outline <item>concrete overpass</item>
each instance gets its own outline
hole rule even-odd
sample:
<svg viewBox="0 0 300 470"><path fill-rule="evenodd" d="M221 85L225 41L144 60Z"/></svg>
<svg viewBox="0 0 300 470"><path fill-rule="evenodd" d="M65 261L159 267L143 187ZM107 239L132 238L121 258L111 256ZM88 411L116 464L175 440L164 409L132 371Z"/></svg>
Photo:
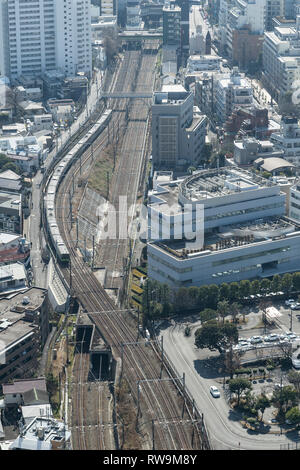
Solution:
<svg viewBox="0 0 300 470"><path fill-rule="evenodd" d="M149 99L153 97L153 93L148 93L130 92L119 92L115 93L101 93L101 98L118 99L126 98L128 99L132 98L137 99Z"/></svg>
<svg viewBox="0 0 300 470"><path fill-rule="evenodd" d="M118 34L119 39L126 41L130 41L141 42L148 40L158 40L162 41L163 37L163 33L162 31L152 30L154 31L148 30L125 30Z"/></svg>

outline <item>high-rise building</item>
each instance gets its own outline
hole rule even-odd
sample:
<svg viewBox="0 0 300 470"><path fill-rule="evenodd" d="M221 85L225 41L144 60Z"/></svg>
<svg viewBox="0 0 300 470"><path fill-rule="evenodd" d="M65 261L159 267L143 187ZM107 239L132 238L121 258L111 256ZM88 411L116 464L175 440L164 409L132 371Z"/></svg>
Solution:
<svg viewBox="0 0 300 470"><path fill-rule="evenodd" d="M79 72L90 74L92 69L91 42L91 25L90 0L6 0L8 8L9 53L10 77L15 78L21 75L38 75L50 70L58 69L67 75L73 75Z"/></svg>
<svg viewBox="0 0 300 470"><path fill-rule="evenodd" d="M7 0L0 0L0 76L9 76L9 53L8 32L8 9Z"/></svg>
<svg viewBox="0 0 300 470"><path fill-rule="evenodd" d="M276 99L285 94L293 89L293 83L300 79L300 59L299 55L300 43L299 37L300 27L300 16L297 17L296 27L286 26L275 27L273 31L265 32L263 47L263 69L265 82L270 91Z"/></svg>
<svg viewBox="0 0 300 470"><path fill-rule="evenodd" d="M163 87L161 92L155 92L152 107L152 154L153 164L155 168L165 168L169 170L182 165L197 164L201 159L201 154L205 141L207 123L207 119L194 104L194 98L192 93L187 91L180 85L169 85Z"/></svg>
<svg viewBox="0 0 300 470"><path fill-rule="evenodd" d="M187 59L189 55L189 20L190 4L189 0L177 0L176 2L181 9L181 24L180 22L181 28L181 55L182 65L185 66L186 64Z"/></svg>
<svg viewBox="0 0 300 470"><path fill-rule="evenodd" d="M169 5L163 6L163 45L175 45L180 47L181 43L181 29L180 25L181 17L181 11L180 7L176 6L174 2Z"/></svg>

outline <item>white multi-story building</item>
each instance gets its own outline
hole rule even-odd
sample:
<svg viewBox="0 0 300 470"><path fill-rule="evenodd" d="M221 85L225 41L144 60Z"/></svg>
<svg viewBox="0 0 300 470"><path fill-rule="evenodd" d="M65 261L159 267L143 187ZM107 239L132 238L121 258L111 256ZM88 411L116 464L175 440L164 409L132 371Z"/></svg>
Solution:
<svg viewBox="0 0 300 470"><path fill-rule="evenodd" d="M300 222L300 187L299 180L295 185L290 188L289 209L289 217L294 220Z"/></svg>
<svg viewBox="0 0 300 470"><path fill-rule="evenodd" d="M253 103L253 91L251 83L245 76L245 74L239 73L237 68L234 66L233 71L230 75L224 77L222 76L217 79L215 83L215 110L216 118L219 123L223 124L233 111L235 107L250 107Z"/></svg>
<svg viewBox="0 0 300 470"><path fill-rule="evenodd" d="M296 27L288 26L275 27L273 31L265 32L263 47L263 69L265 77L265 83L278 99L278 95L283 95L293 89L293 82L300 79L300 41L299 37L300 27L300 16L297 17Z"/></svg>
<svg viewBox="0 0 300 470"><path fill-rule="evenodd" d="M116 1L114 0L101 0L100 5L100 16L112 16L117 14L116 7Z"/></svg>
<svg viewBox="0 0 300 470"><path fill-rule="evenodd" d="M236 167L224 168L217 170L206 170L195 173L184 180L161 183L157 191L149 194L148 210L149 214L148 227L148 277L168 284L172 287L186 286L238 281L251 278L268 277L298 270L300 259L300 225L285 218L285 195L275 183ZM193 231L197 241L189 239Z"/></svg>
<svg viewBox="0 0 300 470"><path fill-rule="evenodd" d="M220 64L222 60L220 56L214 55L190 55L187 61L187 73L190 73L196 71L203 71L214 70L219 71L220 69Z"/></svg>
<svg viewBox="0 0 300 470"><path fill-rule="evenodd" d="M300 127L297 118L285 116L281 120L281 128L279 133L275 132L271 134L270 139L274 146L284 151L284 158L295 165L295 166L300 167Z"/></svg>
<svg viewBox="0 0 300 470"><path fill-rule="evenodd" d="M266 0L235 0L233 8L229 9L226 14L227 23L226 32L226 46L229 57L233 56L232 55L233 31L241 29L246 26L249 26L252 33L259 34L263 34L265 29L266 19Z"/></svg>
<svg viewBox="0 0 300 470"><path fill-rule="evenodd" d="M13 79L23 75L38 75L50 70L58 69L66 75L71 76L79 72L90 74L92 69L91 42L91 16L89 0L7 0L8 12L9 46L10 74Z"/></svg>
<svg viewBox="0 0 300 470"><path fill-rule="evenodd" d="M68 76L72 76L79 72L83 72L90 75L92 71L92 54L91 31L91 5L90 0L59 0L55 0L55 27L56 49L56 68L62 71Z"/></svg>
<svg viewBox="0 0 300 470"><path fill-rule="evenodd" d="M7 0L0 0L0 76L9 76L9 52L8 31L8 9Z"/></svg>

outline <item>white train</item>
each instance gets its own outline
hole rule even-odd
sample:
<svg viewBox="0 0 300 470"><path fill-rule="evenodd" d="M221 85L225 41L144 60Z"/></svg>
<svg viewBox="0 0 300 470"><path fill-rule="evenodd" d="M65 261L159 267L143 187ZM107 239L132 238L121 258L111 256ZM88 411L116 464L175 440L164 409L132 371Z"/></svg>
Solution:
<svg viewBox="0 0 300 470"><path fill-rule="evenodd" d="M55 167L46 187L44 193L44 213L46 224L48 239L51 244L57 260L64 266L68 265L69 261L69 252L59 231L56 219L55 206L56 193L61 182L68 170L78 156L98 137L110 120L112 115L112 109L107 109L100 118L87 133L70 151L66 156L61 159Z"/></svg>

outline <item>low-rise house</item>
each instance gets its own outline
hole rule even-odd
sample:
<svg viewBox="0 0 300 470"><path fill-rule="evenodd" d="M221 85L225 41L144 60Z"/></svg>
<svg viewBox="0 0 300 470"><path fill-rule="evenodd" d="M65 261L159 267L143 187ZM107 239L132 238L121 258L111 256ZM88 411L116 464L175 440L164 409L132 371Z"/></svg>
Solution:
<svg viewBox="0 0 300 470"><path fill-rule="evenodd" d="M31 136L23 137L12 137L0 138L0 152L6 155L20 168L22 172L29 172L37 170L42 162L46 159L48 153L47 149L42 149L38 142L36 136Z"/></svg>
<svg viewBox="0 0 300 470"><path fill-rule="evenodd" d="M25 379L15 380L11 383L5 383L2 385L2 389L4 397L5 406L9 406L22 405L24 404L24 394L29 391L34 389L42 391L47 394L46 380L42 377L39 378L31 379ZM45 402L45 403L49 403L49 400Z"/></svg>
<svg viewBox="0 0 300 470"><path fill-rule="evenodd" d="M14 171L10 170L5 170L7 171L0 172L0 191L4 191L16 193L21 193L22 189L22 183L20 175L16 174Z"/></svg>
<svg viewBox="0 0 300 470"><path fill-rule="evenodd" d="M22 233L22 196L21 194L4 191L0 191L0 232L10 232L18 234Z"/></svg>

